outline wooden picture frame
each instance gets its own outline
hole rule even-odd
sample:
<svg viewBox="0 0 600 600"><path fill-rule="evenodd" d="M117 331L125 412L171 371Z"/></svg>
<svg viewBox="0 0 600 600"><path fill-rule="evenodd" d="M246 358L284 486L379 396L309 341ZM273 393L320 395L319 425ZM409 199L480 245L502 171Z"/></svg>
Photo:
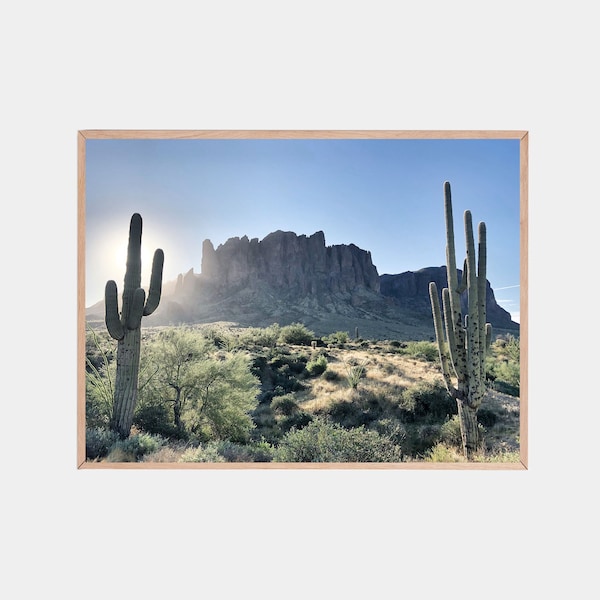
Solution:
<svg viewBox="0 0 600 600"><path fill-rule="evenodd" d="M527 368L528 268L527 259L528 235L528 132L519 130L421 131L371 130L124 130L80 130L78 134L78 228L77 369L77 468L83 469L372 469L528 470L528 387ZM231 140L263 140L364 141L383 140L390 142L397 140L425 143L437 141L483 141L512 140L518 147L518 232L512 231L511 235L519 238L520 382L519 409L519 459L511 462L428 462L417 460L402 462L189 462L98 462L86 460L86 307L90 304L86 297L86 279L94 275L86 265L89 251L87 229L91 222L87 203L92 183L89 181L88 146L99 141L137 141L161 142ZM443 214L442 181L438 181L439 201L435 206L437 220ZM118 234L126 239L127 223L122 222ZM464 253L463 245L457 241L457 254L460 261ZM486 221L486 214L474 214L473 219ZM455 212L456 229L460 229L460 213ZM181 273L193 265L181 265ZM122 290L122 282L117 279L119 294ZM445 264L445 257L440 255L439 264ZM241 231L232 235L244 236L246 232ZM144 277L142 286L149 282Z"/></svg>

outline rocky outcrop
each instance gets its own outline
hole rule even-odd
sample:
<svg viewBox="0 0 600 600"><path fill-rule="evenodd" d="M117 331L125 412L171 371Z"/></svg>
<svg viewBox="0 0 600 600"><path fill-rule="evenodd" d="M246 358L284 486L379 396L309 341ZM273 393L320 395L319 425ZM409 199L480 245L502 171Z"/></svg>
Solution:
<svg viewBox="0 0 600 600"><path fill-rule="evenodd" d="M370 252L361 249L353 244L326 246L324 233L320 230L309 237L279 230L268 235L261 242L256 238L250 239L246 236L230 238L216 249L210 240L204 240L200 275L196 287L213 297L259 286L264 286L289 296L316 296L339 293L352 292L358 288L364 288L377 293L379 289L379 274L372 262Z"/></svg>
<svg viewBox="0 0 600 600"><path fill-rule="evenodd" d="M380 277L380 290L382 295L392 298L405 306L415 310L421 310L426 314L431 315L431 306L429 296L429 282L435 282L441 299L441 290L448 286L447 279L446 266L424 268L415 272L410 271L394 275L385 274ZM519 325L511 320L510 313L498 305L489 281L486 288L487 319L493 327L503 329L518 329ZM467 296L466 292L461 295L461 308L464 315L467 310ZM459 268L458 275L460 281L462 272Z"/></svg>

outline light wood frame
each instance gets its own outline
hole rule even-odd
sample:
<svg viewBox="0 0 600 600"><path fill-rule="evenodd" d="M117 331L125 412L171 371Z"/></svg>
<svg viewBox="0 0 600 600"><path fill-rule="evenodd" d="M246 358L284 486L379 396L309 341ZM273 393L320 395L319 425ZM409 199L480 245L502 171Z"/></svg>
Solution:
<svg viewBox="0 0 600 600"><path fill-rule="evenodd" d="M528 443L528 201L528 132L521 130L80 130L77 134L77 158L78 228L77 251L78 255L77 344L77 469L320 469L477 470L529 470ZM520 383L520 462L508 463L483 463L469 462L447 463L412 462L402 463L106 463L86 462L85 455L85 243L86 189L86 141L93 139L154 139L158 140L195 139L307 139L311 138L337 139L519 139L520 157Z"/></svg>

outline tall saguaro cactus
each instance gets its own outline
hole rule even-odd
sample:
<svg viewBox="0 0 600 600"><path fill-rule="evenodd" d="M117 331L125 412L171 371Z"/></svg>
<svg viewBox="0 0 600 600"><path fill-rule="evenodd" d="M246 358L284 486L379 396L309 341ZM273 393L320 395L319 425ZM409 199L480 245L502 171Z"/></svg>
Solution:
<svg viewBox="0 0 600 600"><path fill-rule="evenodd" d="M137 212L131 216L126 267L120 315L118 310L117 287L115 281L109 280L105 287L106 326L111 337L118 340L117 357L117 367L114 394L113 411L110 428L124 438L129 435L133 420L133 415L137 399L141 336L141 317L152 314L159 305L161 295L164 254L160 248L154 253L148 298L141 284L141 252L142 218Z"/></svg>
<svg viewBox="0 0 600 600"><path fill-rule="evenodd" d="M481 222L478 227L478 257L476 253L471 214L467 209L464 214L466 245L466 257L460 283L456 263L450 182L444 182L444 199L446 230L446 254L448 287L442 290L443 323L436 283L430 282L429 289L436 337L444 381L449 393L457 401L464 454L470 459L479 446L479 432L476 413L485 395L485 356L491 342L491 324L486 323L486 268L487 256L485 223ZM466 289L468 298L468 312L464 319L461 313L460 296Z"/></svg>

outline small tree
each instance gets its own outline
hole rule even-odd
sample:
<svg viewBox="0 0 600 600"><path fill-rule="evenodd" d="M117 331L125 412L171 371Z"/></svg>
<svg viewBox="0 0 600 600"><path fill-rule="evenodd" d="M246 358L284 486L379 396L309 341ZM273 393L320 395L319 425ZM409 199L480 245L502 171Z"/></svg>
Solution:
<svg viewBox="0 0 600 600"><path fill-rule="evenodd" d="M156 374L151 388L159 393L161 398L172 405L174 422L179 435L184 433L183 413L188 402L196 398L200 388L201 382L198 377L199 367L200 362L208 357L212 345L211 341L193 330L185 328L175 328L162 331L149 348L149 355L156 368Z"/></svg>
<svg viewBox="0 0 600 600"><path fill-rule="evenodd" d="M225 439L242 442L247 441L254 424L250 414L258 404L257 397L261 381L250 372L251 363L248 357L240 353L234 353L221 359L215 358L208 359L199 364L195 374L197 389L193 409L194 430L212 439Z"/></svg>

